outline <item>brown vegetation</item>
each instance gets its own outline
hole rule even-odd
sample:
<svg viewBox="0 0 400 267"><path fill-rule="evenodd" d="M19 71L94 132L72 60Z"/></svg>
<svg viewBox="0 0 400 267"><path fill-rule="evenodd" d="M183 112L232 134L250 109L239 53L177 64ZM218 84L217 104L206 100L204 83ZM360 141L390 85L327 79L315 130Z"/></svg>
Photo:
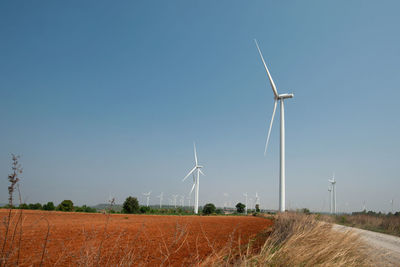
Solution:
<svg viewBox="0 0 400 267"><path fill-rule="evenodd" d="M342 215L334 217L333 216L334 222L345 225L364 229L379 232L400 236L400 216L388 215L371 215L366 213L364 214L346 215Z"/></svg>
<svg viewBox="0 0 400 267"><path fill-rule="evenodd" d="M235 253L231 251L225 250L218 255L210 258L203 262L203 266L225 266L229 265L246 266L372 266L373 264L368 254L369 250L359 239L357 235L349 233L342 233L332 230L332 225L324 222L317 221L313 215L307 215L296 213L286 213L276 216L273 228L270 233L261 249L254 253L251 243Z"/></svg>

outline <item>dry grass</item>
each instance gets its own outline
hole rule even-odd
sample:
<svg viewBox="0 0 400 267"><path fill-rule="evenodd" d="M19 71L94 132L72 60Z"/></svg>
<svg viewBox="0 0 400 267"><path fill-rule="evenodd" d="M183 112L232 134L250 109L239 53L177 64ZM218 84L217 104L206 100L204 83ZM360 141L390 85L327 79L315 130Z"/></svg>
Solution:
<svg viewBox="0 0 400 267"><path fill-rule="evenodd" d="M381 232L394 235L400 236L400 216L386 216L388 215L377 216L366 214L359 214L355 215L343 215L335 217L335 222L341 224L373 231Z"/></svg>
<svg viewBox="0 0 400 267"><path fill-rule="evenodd" d="M251 243L241 250L234 253L228 250L209 258L201 264L205 266L303 266L374 266L370 258L369 249L360 241L358 236L349 232L345 233L340 233L332 230L332 225L324 222L317 221L314 216L295 213L285 213L277 216L273 228L261 249L255 253Z"/></svg>

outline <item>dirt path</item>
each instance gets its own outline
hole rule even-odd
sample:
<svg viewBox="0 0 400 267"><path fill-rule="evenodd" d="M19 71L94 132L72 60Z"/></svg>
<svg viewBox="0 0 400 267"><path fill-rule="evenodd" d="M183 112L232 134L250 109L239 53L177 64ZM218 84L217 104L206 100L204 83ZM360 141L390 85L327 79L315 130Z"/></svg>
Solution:
<svg viewBox="0 0 400 267"><path fill-rule="evenodd" d="M340 225L333 224L333 229L344 232L347 231L351 231L356 233L369 245L374 248L377 253L376 257L377 257L379 263L383 264L380 266L400 266L400 237L369 231Z"/></svg>

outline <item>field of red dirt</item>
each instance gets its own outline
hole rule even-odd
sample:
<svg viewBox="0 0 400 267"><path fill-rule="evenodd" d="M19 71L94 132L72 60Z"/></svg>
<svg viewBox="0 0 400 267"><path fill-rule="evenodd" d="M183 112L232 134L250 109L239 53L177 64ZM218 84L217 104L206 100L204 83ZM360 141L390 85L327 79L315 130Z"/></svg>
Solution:
<svg viewBox="0 0 400 267"><path fill-rule="evenodd" d="M82 265L89 266L96 265L100 266L121 265L150 265L157 266L162 265L185 266L193 265L216 253L222 249L236 249L240 245L248 244L249 240L270 226L272 222L264 218L237 216L176 216L115 214L111 215L98 214L34 211L25 210L23 214L23 223L21 239L19 226L15 228L15 223L18 219L17 211L13 211L13 221L6 247L5 252L9 248L12 241L12 249L8 261L9 265L13 265L19 257L19 265L24 266L39 265L43 256L44 266L73 266ZM2 246L4 238L5 229L3 224L0 233ZM8 215L7 210L0 210L0 219ZM13 241L10 236L14 236Z"/></svg>

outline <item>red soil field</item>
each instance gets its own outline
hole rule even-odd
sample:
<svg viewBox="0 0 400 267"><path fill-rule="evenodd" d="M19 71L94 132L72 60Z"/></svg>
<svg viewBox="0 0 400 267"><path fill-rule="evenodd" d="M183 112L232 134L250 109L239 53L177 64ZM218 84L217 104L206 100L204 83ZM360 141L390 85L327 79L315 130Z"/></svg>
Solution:
<svg viewBox="0 0 400 267"><path fill-rule="evenodd" d="M43 256L44 266L64 266L93 265L104 266L129 265L136 266L141 265L158 266L162 265L185 266L190 266L198 263L222 249L237 249L239 245L244 245L259 233L271 226L272 222L267 219L250 216L176 216L115 214L111 215L83 213L33 211L23 210L23 217L22 238L19 242L20 233L19 226L15 231L12 249L8 261L8 266L16 263L19 247L19 265L24 266L39 265ZM11 230L5 250L7 251L11 244L11 238L18 216L18 211L14 210ZM0 229L2 247L5 234L5 228L3 224ZM2 218L8 215L8 210L0 210L0 217Z"/></svg>

